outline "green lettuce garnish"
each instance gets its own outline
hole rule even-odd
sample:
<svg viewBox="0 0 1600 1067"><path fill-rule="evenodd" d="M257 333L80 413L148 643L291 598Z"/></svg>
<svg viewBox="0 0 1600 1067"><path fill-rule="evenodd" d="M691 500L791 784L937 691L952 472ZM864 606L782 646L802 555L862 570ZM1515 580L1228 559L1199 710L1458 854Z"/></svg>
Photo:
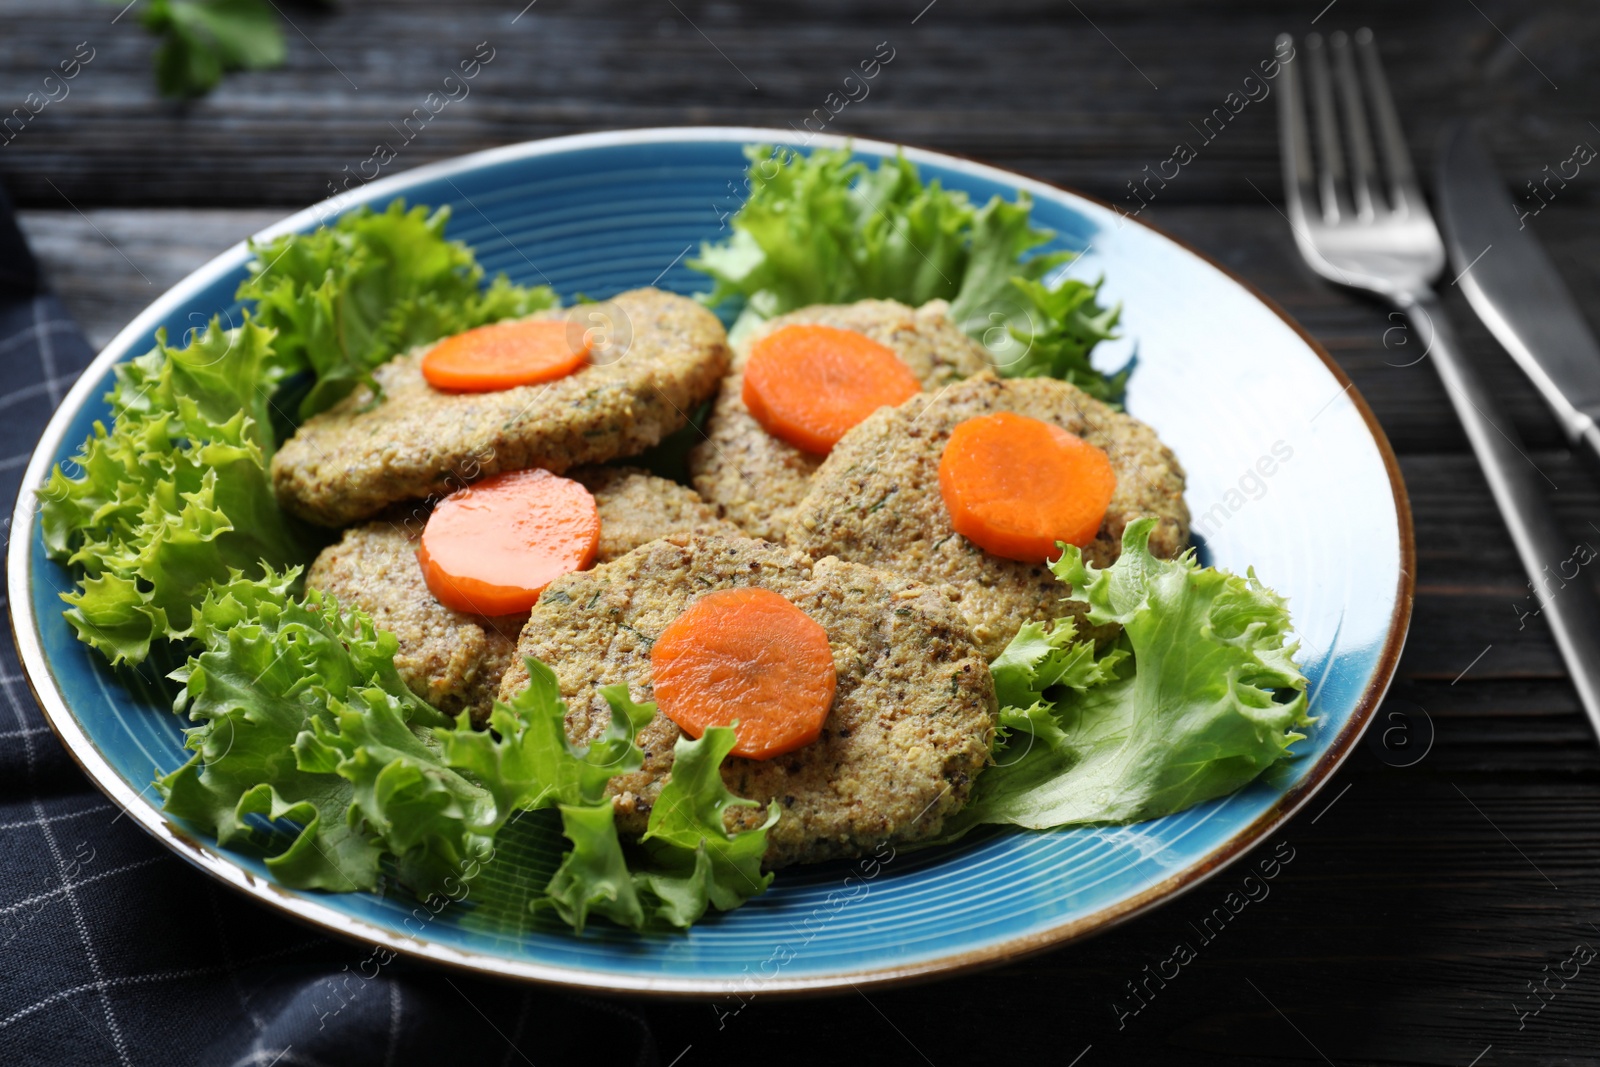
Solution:
<svg viewBox="0 0 1600 1067"><path fill-rule="evenodd" d="M806 156L790 148L746 146L748 198L731 220L732 235L720 244L705 244L690 266L711 276L715 286L703 299L712 306L743 299L743 308L731 334L736 340L762 320L814 303L846 303L869 298L894 299L915 307L936 297L951 301L951 318L990 349L1003 376L1058 376L1107 401L1119 399L1126 375L1103 375L1091 366L1088 355L1097 342L1111 337L1120 312L1097 305L1099 283L1066 282L1052 291L1041 279L1074 256L1073 252L1035 253L1055 235L1030 225L1031 199L1023 192L1013 204L997 196L981 207L973 206L964 192L922 182L917 166L902 157L882 160L875 170L852 158L848 150L817 149Z"/></svg>
<svg viewBox="0 0 1600 1067"><path fill-rule="evenodd" d="M564 834L572 845L547 887L543 902L581 933L591 913L633 930L664 924L686 929L713 907L727 911L765 890L773 876L759 872L768 830L780 813L775 802L760 828L728 833L721 816L729 805L756 805L727 791L719 768L736 741L731 727L713 727L697 741L679 738L671 775L654 804L640 849L626 850L616 830L612 800L603 796L610 778L638 770L644 761L635 736L657 714L655 704L635 704L622 684L600 688L613 713L605 733L587 747L574 746L565 733L566 708L555 675L541 662L528 658L529 685L508 704L495 703L488 732L473 732L464 716L457 731L439 735L450 763L477 776L506 808L559 810Z"/></svg>
<svg viewBox="0 0 1600 1067"><path fill-rule="evenodd" d="M39 496L44 541L52 559L78 569L78 589L64 594L66 617L79 637L115 663L142 663L154 641L187 637L193 611L214 583L227 581L232 571L260 572L260 564L283 568L306 559L309 544L297 523L278 510L267 469L274 446L269 417L271 393L289 372L272 347L273 332L246 314L240 327L226 330L216 318L183 349L168 345L163 331L154 350L115 368L111 429L99 423L72 461L81 473L71 478L57 465Z"/></svg>
<svg viewBox="0 0 1600 1067"><path fill-rule="evenodd" d="M557 296L548 286L520 287L499 275L484 289L484 271L469 248L444 236L450 209L410 208L397 198L381 213L364 206L308 234L286 234L263 244L252 243L251 277L241 284L235 297L256 302L257 319L278 331L277 349L288 366L315 372L315 383L297 405L300 419L330 407L362 383L372 384L371 371L388 359L415 346L491 322L557 306Z"/></svg>
<svg viewBox="0 0 1600 1067"><path fill-rule="evenodd" d="M730 834L722 819L730 806L760 807L757 801L737 797L726 788L720 773L721 765L736 743L736 731L730 726L709 727L697 741L682 737L676 742L671 776L656 799L642 843L648 860L639 880L657 900L656 915L673 926L688 927L705 912L707 903L726 912L766 890L774 875L759 870L768 832L782 812L776 799L769 804L765 821L755 828Z"/></svg>
<svg viewBox="0 0 1600 1067"><path fill-rule="evenodd" d="M480 290L484 272L466 246L443 237L448 210L405 209L397 199L382 214L365 207L309 235L286 235L260 247L238 296L258 301L237 328L225 329L217 318L178 348L159 331L155 349L115 368L110 430L99 422L70 465L79 469L70 477L59 465L39 494L45 544L52 558L77 570L77 589L63 595L75 633L117 665L142 663L154 642L188 638L192 614L211 588L237 571L249 576L306 563L315 552L317 536L277 508L268 468L278 440L303 416L337 401L386 359L420 342L555 304L551 289L515 287L502 277Z"/></svg>
<svg viewBox="0 0 1600 1067"><path fill-rule="evenodd" d="M814 303L838 303L873 297L917 305L936 298L959 300L971 309L1002 293L1013 275L1036 278L1071 258L1070 252L1038 256L1021 265L1021 257L1054 235L1028 225L1029 201L1024 193L1014 205L995 197L981 209L974 208L963 191L944 189L938 181L924 184L915 165L902 157L882 160L875 171L852 159L849 151L820 149L807 156L791 149L754 144L745 148L750 196L731 220L733 235L721 245L705 245L690 265L714 278L714 289L705 299L714 306L739 296L746 300L743 317L758 320Z"/></svg>
<svg viewBox="0 0 1600 1067"><path fill-rule="evenodd" d="M482 855L501 819L489 792L449 768L424 728L445 726L449 720L406 688L392 663L398 641L363 614L312 591L302 601L291 594L295 570L257 580L239 577L210 591L196 614L195 635L203 650L172 676L184 685L175 707L199 725L186 732L191 760L157 781L168 812L215 832L220 844L249 843L267 851L267 867L287 886L344 891L377 887L381 857L394 856L400 879L425 893L438 891L468 858ZM250 816L293 822L293 830L273 835Z"/></svg>
<svg viewBox="0 0 1600 1067"><path fill-rule="evenodd" d="M441 737L449 760L485 781L501 807L531 810L554 808L560 812L564 834L572 845L535 906L552 906L562 919L581 933L591 912L633 928L641 927L644 917L616 828L611 801L603 796L612 776L633 772L643 764L643 754L633 739L655 713L654 705L634 705L624 687L614 686L601 689L613 712L603 737L584 747L575 746L566 735L566 709L555 674L545 665L531 658L526 661L530 683L508 703L494 703L488 731L474 732L464 713L457 730Z"/></svg>
<svg viewBox="0 0 1600 1067"><path fill-rule="evenodd" d="M1283 757L1309 723L1304 677L1295 662L1287 602L1255 579L1199 566L1191 552L1176 560L1156 559L1146 545L1155 520L1146 518L1127 526L1119 561L1104 570L1085 563L1080 552L1069 545L1051 570L1072 588L1070 599L1087 605L1090 625L1119 624L1122 633L1113 646L1096 656L1092 642L1074 642L1070 622L1025 626L992 665L1004 736L995 749L995 763L978 778L971 800L952 826L953 835L981 823L1004 823L1039 829L1078 824L1131 822L1167 815L1241 788Z"/></svg>
<svg viewBox="0 0 1600 1067"><path fill-rule="evenodd" d="M507 703L495 702L488 730L475 730L466 714L453 722L408 690L394 668L395 637L375 628L368 616L314 592L296 600L293 571L256 581L239 577L210 591L197 614L194 634L204 649L173 676L184 685L176 706L198 724L186 733L192 759L157 782L168 812L215 833L220 844L257 847L276 878L291 887L343 891L378 888L386 857L399 881L427 897L471 880L492 855L494 835L518 812L555 807L571 844L539 902L580 931L593 914L633 929L659 925L688 927L708 910L735 908L771 882L759 869L776 804L763 827L727 833L721 815L729 805L752 805L726 791L719 768L734 742L732 729L713 729L698 741L679 741L673 773L658 799L641 846L624 850L605 791L612 777L638 770L644 758L634 738L655 714L654 704L635 704L620 684L600 689L613 711L606 734L587 747L574 746L565 733L566 709L553 671L530 658L530 685Z"/></svg>
<svg viewBox="0 0 1600 1067"><path fill-rule="evenodd" d="M1018 277L1009 281L1025 301L1022 312L1003 322L1010 339L994 347L1002 374L1008 377L1052 377L1072 382L1100 399L1117 402L1124 392L1132 367L1126 367L1105 376L1092 367L1088 355L1100 341L1113 339L1121 310L1120 305L1106 309L1096 302L1101 281L1090 284L1074 279L1063 280L1054 290L1037 281Z"/></svg>

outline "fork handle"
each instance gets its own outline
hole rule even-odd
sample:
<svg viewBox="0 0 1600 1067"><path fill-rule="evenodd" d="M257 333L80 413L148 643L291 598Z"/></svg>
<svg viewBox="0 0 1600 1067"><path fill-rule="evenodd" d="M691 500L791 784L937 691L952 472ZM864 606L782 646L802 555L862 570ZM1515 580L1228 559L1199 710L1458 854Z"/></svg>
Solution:
<svg viewBox="0 0 1600 1067"><path fill-rule="evenodd" d="M1600 734L1600 604L1582 570L1596 558L1596 550L1581 542L1574 545L1560 530L1543 484L1549 480L1528 458L1511 422L1500 413L1493 397L1463 351L1438 299L1430 290L1417 294L1404 294L1396 301L1422 339L1473 448L1538 599L1541 611L1551 628L1581 702L1596 731Z"/></svg>

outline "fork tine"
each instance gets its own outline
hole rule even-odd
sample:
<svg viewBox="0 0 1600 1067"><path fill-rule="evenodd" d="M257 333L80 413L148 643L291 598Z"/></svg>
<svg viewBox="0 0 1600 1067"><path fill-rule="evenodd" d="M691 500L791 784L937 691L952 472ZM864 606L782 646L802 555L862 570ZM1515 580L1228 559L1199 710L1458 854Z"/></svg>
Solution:
<svg viewBox="0 0 1600 1067"><path fill-rule="evenodd" d="M1345 195L1346 174L1325 49L1320 34L1311 34L1306 39L1306 48L1309 55L1312 104L1320 164L1317 173L1323 217L1330 223L1335 223L1347 213L1348 201Z"/></svg>
<svg viewBox="0 0 1600 1067"><path fill-rule="evenodd" d="M1277 55L1288 53L1291 57L1281 62L1279 126L1285 195L1289 203L1292 215L1297 215L1309 205L1315 205L1317 200L1309 133L1298 63L1294 57L1292 35L1282 33L1275 42Z"/></svg>
<svg viewBox="0 0 1600 1067"><path fill-rule="evenodd" d="M1395 106L1381 63L1371 29L1363 27L1354 34L1355 46L1360 55L1369 98L1378 129L1379 139L1389 179L1390 203L1395 211L1402 214L1414 212L1422 208L1424 204Z"/></svg>
<svg viewBox="0 0 1600 1067"><path fill-rule="evenodd" d="M1375 150L1369 130L1360 83L1357 79L1348 35L1339 30L1330 36L1329 45L1333 53L1335 82L1344 114L1346 140L1350 154L1352 196L1357 217L1363 221L1374 220L1379 202L1375 196L1377 177Z"/></svg>

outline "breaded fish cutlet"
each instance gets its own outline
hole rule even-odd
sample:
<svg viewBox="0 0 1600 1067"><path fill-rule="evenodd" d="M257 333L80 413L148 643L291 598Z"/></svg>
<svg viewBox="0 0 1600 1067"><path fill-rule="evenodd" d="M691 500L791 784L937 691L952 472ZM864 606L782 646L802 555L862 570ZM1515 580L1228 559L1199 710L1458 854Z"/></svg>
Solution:
<svg viewBox="0 0 1600 1067"><path fill-rule="evenodd" d="M306 585L370 613L378 627L394 633L400 642L395 662L401 677L414 692L451 716L468 709L479 722L485 719L499 690L501 678L515 657L515 645L528 614L492 618L458 612L439 603L428 590L414 553L428 513L421 506L417 512L392 511L387 517L348 529L341 540L323 551L307 573ZM715 509L686 488L634 468L590 467L575 468L566 475L584 484L595 497L602 525L596 562L607 562L665 534L738 534L736 529L716 515Z"/></svg>
<svg viewBox="0 0 1600 1067"><path fill-rule="evenodd" d="M926 390L932 391L990 367L988 352L950 321L946 301L933 301L916 309L894 301L867 300L847 305L815 305L773 318L755 331L733 354L733 371L721 387L703 440L690 453L689 466L695 488L749 535L781 542L793 511L809 489L811 478L825 457L803 451L767 432L744 404L742 367L748 358L750 344L785 326L799 324L823 325L858 332L894 351Z"/></svg>
<svg viewBox="0 0 1600 1067"><path fill-rule="evenodd" d="M713 393L729 362L723 327L714 315L690 299L651 288L621 293L610 302L632 338L624 354L610 362L591 364L568 376L548 382L489 392L453 393L433 389L422 376L421 361L430 345L397 357L373 372L384 396L375 404L371 390L363 387L331 409L308 419L272 459L272 475L279 502L286 510L317 524L339 526L370 517L398 501L443 496L467 483L501 471L541 467L560 473L573 466L635 455L687 423L693 409ZM585 312L581 307L539 313L536 318L569 318L581 326Z"/></svg>
<svg viewBox="0 0 1600 1067"><path fill-rule="evenodd" d="M714 589L760 586L787 598L826 630L838 677L834 700L819 741L765 761L728 757L721 770L728 788L762 807L729 809L729 826L758 825L770 800L779 801L783 815L768 833L767 867L863 854L883 842L907 842L934 837L948 816L965 804L974 778L988 759L996 706L991 674L946 592L885 571L828 558L811 564L780 546L752 539L713 537L660 539L594 570L563 576L547 588L518 641L517 661L503 678L502 699L508 699L528 684L522 657L534 656L555 671L568 707L567 733L578 742L599 736L611 716L597 688L625 682L634 701L652 701L651 647L657 635L701 594ZM644 831L652 804L670 773L679 727L659 712L637 739L646 754L641 770L611 780L619 828L631 834Z"/></svg>
<svg viewBox="0 0 1600 1067"><path fill-rule="evenodd" d="M1055 424L1107 452L1117 484L1097 536L1084 550L1085 559L1103 568L1117 559L1126 524L1146 514L1159 518L1148 545L1157 557L1173 558L1188 545L1189 515L1183 496L1185 477L1179 462L1149 426L1096 400L1068 382L1044 378L1002 380L986 373L936 394L915 397L896 408L881 409L850 431L837 445L817 473L787 532L788 544L815 560L828 556L896 570L926 582L947 584L959 594L957 603L988 659L999 654L1024 622L1082 613L1082 606L1063 600L1063 587L1043 562L1029 564L992 555L954 531L941 494L938 463L953 428L968 419L1005 410Z"/></svg>

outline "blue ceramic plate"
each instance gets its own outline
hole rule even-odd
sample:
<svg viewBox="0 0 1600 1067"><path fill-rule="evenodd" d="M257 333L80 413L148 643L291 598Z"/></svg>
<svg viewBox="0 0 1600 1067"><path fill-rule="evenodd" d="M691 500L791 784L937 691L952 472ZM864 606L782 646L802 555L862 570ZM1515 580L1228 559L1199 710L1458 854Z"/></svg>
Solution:
<svg viewBox="0 0 1600 1067"><path fill-rule="evenodd" d="M880 983L999 962L1102 929L1197 885L1274 830L1322 786L1359 738L1391 678L1410 616L1413 549L1408 505L1393 455L1363 401L1323 351L1294 323L1229 273L1174 240L1081 196L951 156L906 149L925 174L980 201L1031 192L1036 222L1057 232L1055 247L1084 251L1069 273L1106 279L1106 295L1124 303L1124 339L1102 355L1111 366L1137 353L1127 408L1157 429L1188 469L1188 496L1208 563L1257 574L1291 601L1318 720L1292 759L1236 795L1133 827L990 833L957 846L783 872L767 895L681 935L645 937L596 928L581 937L525 917L525 888L544 879L523 856L548 826L526 819L464 901L434 915L406 895L304 893L273 884L261 863L163 815L149 783L184 760L179 726L156 674L117 675L71 635L58 595L72 579L45 556L31 492L18 502L8 560L12 617L26 672L54 730L91 777L143 827L193 864L268 905L368 944L494 974L597 988L670 993L783 992ZM742 192L742 144L794 140L778 130L710 128L625 131L513 145L383 179L287 219L261 236L311 229L337 211L398 197L453 209L450 234L470 244L489 271L595 298L650 284L688 294L706 282L683 263L702 241L721 239ZM236 245L158 299L103 351L58 411L34 454L24 485L39 486L105 415L112 365L148 349L158 326L176 335L218 313L237 312L233 294L249 254ZM854 141L854 150L870 160L897 151L889 144Z"/></svg>

